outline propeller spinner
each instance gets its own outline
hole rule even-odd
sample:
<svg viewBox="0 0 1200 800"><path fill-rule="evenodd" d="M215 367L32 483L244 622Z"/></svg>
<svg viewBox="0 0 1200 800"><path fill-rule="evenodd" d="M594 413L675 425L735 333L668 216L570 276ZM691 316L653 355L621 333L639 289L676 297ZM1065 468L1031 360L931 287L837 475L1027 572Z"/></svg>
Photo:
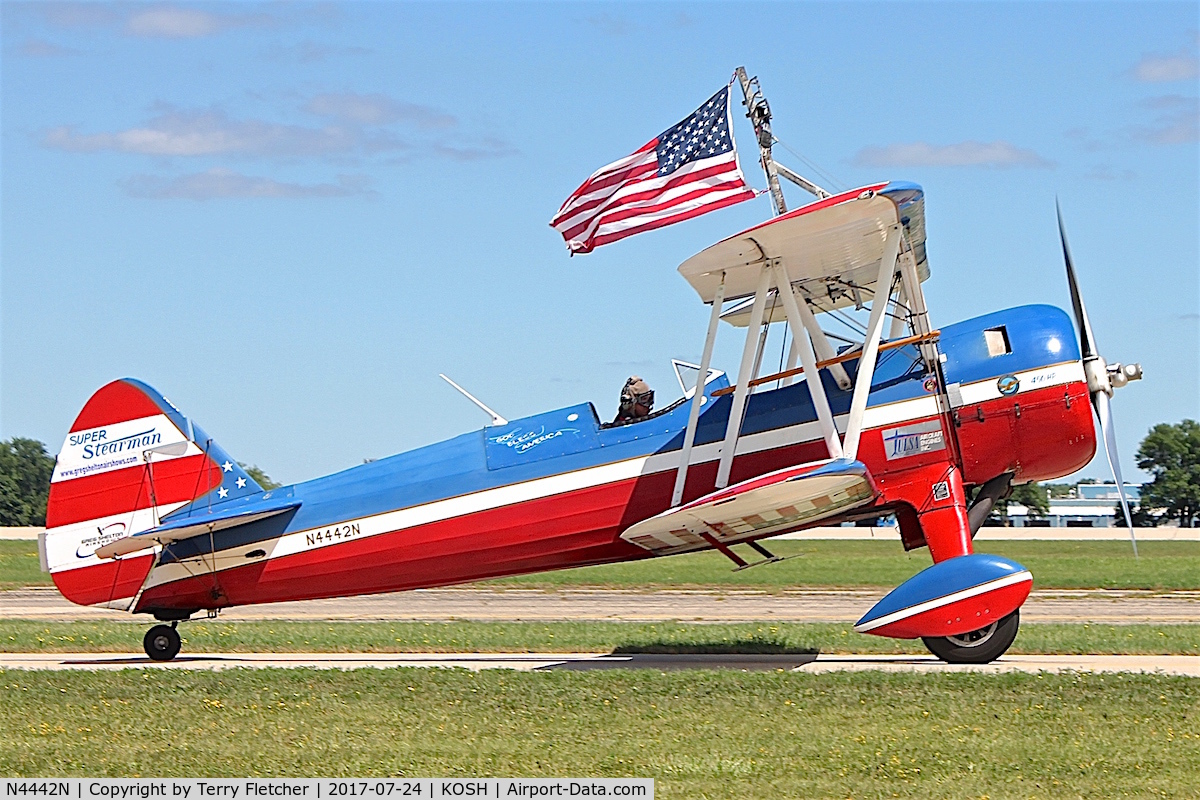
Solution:
<svg viewBox="0 0 1200 800"><path fill-rule="evenodd" d="M1092 403L1102 432L1107 459L1116 483L1122 508L1130 535L1135 557L1137 556L1137 543L1119 464L1114 422L1112 418L1110 402L1114 389L1122 387L1130 381L1142 379L1141 365L1136 363L1125 365L1118 363L1109 365L1099 353L1083 301L1068 244L1061 209L1056 200L1056 207L1060 237L1075 318L1079 332L1082 361Z"/></svg>

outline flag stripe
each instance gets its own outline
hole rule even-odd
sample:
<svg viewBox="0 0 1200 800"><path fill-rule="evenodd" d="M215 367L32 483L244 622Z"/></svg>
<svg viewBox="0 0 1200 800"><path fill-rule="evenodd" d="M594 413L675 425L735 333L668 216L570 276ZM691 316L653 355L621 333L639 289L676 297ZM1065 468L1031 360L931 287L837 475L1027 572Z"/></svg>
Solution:
<svg viewBox="0 0 1200 800"><path fill-rule="evenodd" d="M657 228L755 197L757 193L745 183L738 161L730 121L728 85L690 115L630 155L598 169L567 198L549 224L562 234L569 250L576 254L590 252L594 247L647 230Z"/></svg>
<svg viewBox="0 0 1200 800"><path fill-rule="evenodd" d="M649 207L657 200L661 201L678 195L681 190L685 190L693 183L709 184L710 180L718 180L722 179L735 181L744 186L740 176L726 163L688 165L698 167L688 172L680 170L668 177L659 181L648 181L635 187L628 187L640 191L626 191L617 198L620 202L620 208L609 209L607 214L620 215L641 207Z"/></svg>
<svg viewBox="0 0 1200 800"><path fill-rule="evenodd" d="M703 203L696 203L686 210L675 209L675 212L662 218L643 222L637 226L596 234L593 239L593 247L612 242L637 233L658 228L695 217L708 212L754 198L758 194L753 189L744 188L723 197L711 193Z"/></svg>
<svg viewBox="0 0 1200 800"><path fill-rule="evenodd" d="M733 203L723 201L728 195L737 198L732 202L740 202L754 198L758 194L751 188L734 186L720 192L709 190L698 192L683 202L676 203L645 213L614 221L605 220L595 225L590 229L586 238L575 240L592 242L592 247L603 242L597 240L612 232L636 228L643 223L648 223L644 230L650 230L673 222L692 218L705 210L710 202L721 208ZM611 241L629 234L625 234L608 240ZM699 209L698 213L690 213L692 209Z"/></svg>
<svg viewBox="0 0 1200 800"><path fill-rule="evenodd" d="M652 153L650 155L618 172L613 173L598 180L585 183L562 208L556 218L561 218L564 213L575 208L593 198L607 196L618 190L627 182L642 179L656 174L658 170L657 160Z"/></svg>
<svg viewBox="0 0 1200 800"><path fill-rule="evenodd" d="M696 187L689 186L687 191L674 197L669 201L626 212L620 212L606 216L602 224L606 227L622 227L637 223L643 218L654 219L665 214L673 213L681 206L686 206L702 199L707 195L720 193L741 192L748 192L753 195L753 190L738 184L734 181L720 181L708 186Z"/></svg>
<svg viewBox="0 0 1200 800"><path fill-rule="evenodd" d="M651 177L658 172L657 162L652 161L648 164L643 164L623 174L619 180L614 180L603 185L588 187L588 192L579 194L569 208L565 206L552 221L552 226L560 229L564 221L597 207L615 196L631 182L635 183Z"/></svg>
<svg viewBox="0 0 1200 800"><path fill-rule="evenodd" d="M740 171L732 160L726 157L718 157L686 166L667 177L626 183L600 206L589 213L581 212L559 222L555 227L569 241L586 241L586 237L581 239L580 233L590 228L594 228L614 215L624 216L641 208L652 210L660 205L652 202L657 195L666 195L666 199L676 196L694 182L704 186L709 178L725 175L740 188L746 187Z"/></svg>
<svg viewBox="0 0 1200 800"><path fill-rule="evenodd" d="M739 172L725 158L717 158L691 164L669 176L626 186L621 193L609 200L605 207L591 214L575 216L556 227L569 240L578 240L583 232L611 219L620 219L644 211L651 213L667 204L671 203L694 188L716 189L722 183L733 183L740 188L746 188Z"/></svg>
<svg viewBox="0 0 1200 800"><path fill-rule="evenodd" d="M605 166L598 170L582 183L563 204L559 212L581 194L606 180L612 176L624 174L632 167L638 164L651 163L657 164L657 159L654 153L654 149L657 143L656 138L629 156Z"/></svg>

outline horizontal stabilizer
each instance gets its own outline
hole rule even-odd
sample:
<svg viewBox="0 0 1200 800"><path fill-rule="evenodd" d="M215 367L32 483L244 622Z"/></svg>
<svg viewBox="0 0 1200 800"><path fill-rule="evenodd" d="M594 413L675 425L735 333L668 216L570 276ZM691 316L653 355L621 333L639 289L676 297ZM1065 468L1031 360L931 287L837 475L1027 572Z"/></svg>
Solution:
<svg viewBox="0 0 1200 800"><path fill-rule="evenodd" d="M878 495L868 470L862 462L841 459L827 462L786 468L727 487L633 525L621 534L621 538L660 555L679 553L760 538L828 518L872 502Z"/></svg>
<svg viewBox="0 0 1200 800"><path fill-rule="evenodd" d="M207 512L196 512L176 518L169 518L158 526L134 535L118 539L97 549L94 554L103 560L140 551L156 545L162 545L221 530L248 524L282 514L301 505L300 501L287 496L274 500L232 504L233 507Z"/></svg>

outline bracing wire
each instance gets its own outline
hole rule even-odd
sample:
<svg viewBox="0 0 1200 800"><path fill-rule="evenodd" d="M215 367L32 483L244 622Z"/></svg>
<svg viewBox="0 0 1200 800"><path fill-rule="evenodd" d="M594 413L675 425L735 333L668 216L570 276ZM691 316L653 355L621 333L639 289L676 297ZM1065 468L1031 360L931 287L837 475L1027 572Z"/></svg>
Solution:
<svg viewBox="0 0 1200 800"><path fill-rule="evenodd" d="M817 165L809 160L800 153L789 146L777 137L774 137L774 141L803 163L826 183L831 187L843 192L849 188L846 184Z"/></svg>
<svg viewBox="0 0 1200 800"><path fill-rule="evenodd" d="M839 309L831 309L827 312L834 318L841 322L853 332L866 335L866 327L847 315Z"/></svg>

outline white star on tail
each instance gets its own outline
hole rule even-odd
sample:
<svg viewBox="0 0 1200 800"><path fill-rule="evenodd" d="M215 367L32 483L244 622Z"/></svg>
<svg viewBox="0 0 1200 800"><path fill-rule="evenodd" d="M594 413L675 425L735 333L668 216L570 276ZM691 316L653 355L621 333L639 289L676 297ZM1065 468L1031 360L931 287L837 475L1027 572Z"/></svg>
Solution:
<svg viewBox="0 0 1200 800"><path fill-rule="evenodd" d="M236 481L237 488L241 489L245 488L247 480L244 478L239 477Z"/></svg>
<svg viewBox="0 0 1200 800"><path fill-rule="evenodd" d="M222 466L223 472L232 472L232 462L226 461Z"/></svg>
<svg viewBox="0 0 1200 800"><path fill-rule="evenodd" d="M226 488L223 487L219 489L218 495L219 493L219 498L223 499L228 496L229 492Z"/></svg>

